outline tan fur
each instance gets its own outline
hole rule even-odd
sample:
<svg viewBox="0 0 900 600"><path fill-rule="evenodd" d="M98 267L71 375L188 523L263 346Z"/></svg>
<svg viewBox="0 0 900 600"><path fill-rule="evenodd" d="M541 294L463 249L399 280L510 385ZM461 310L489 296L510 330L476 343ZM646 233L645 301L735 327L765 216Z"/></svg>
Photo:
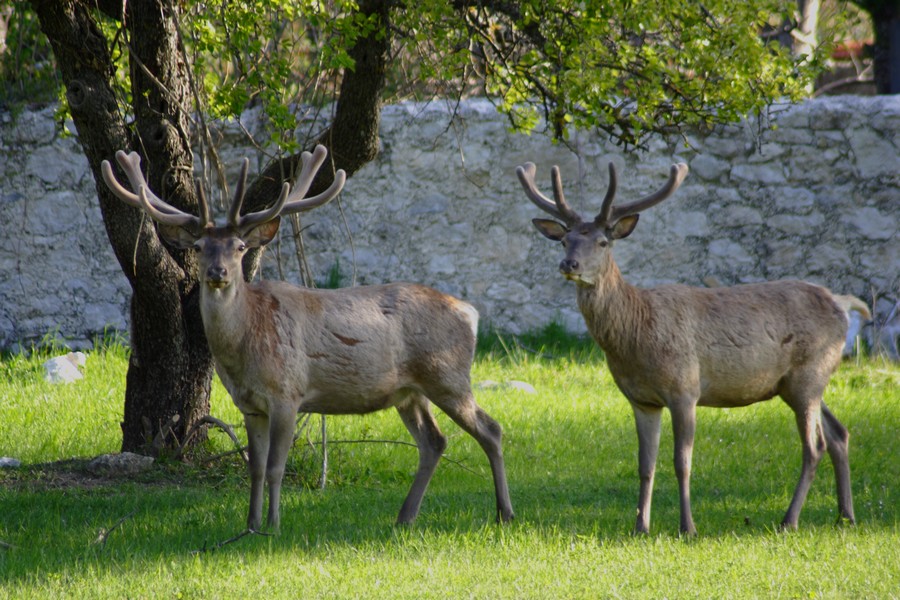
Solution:
<svg viewBox="0 0 900 600"><path fill-rule="evenodd" d="M638 212L666 199L678 186L677 174L686 175L686 165L673 166L669 182L662 190L635 203L612 207L609 193L599 216L586 222L563 201L560 183L555 186L556 207L533 185L534 166L530 164L517 170L527 195L537 206L566 222L534 219L535 227L548 238L563 242L567 250L559 271L577 284L577 300L589 331L604 352L614 380L633 408L638 433L640 488L635 531L649 532L651 499L660 437L661 410L666 407L671 413L675 445L675 465L681 505L680 530L688 535L696 532L690 508L690 478L697 406L728 407L744 406L779 395L794 410L803 447L802 475L781 526L794 529L820 458L827 449L835 468L840 518L854 522L848 455L849 434L822 402L823 391L840 360L848 325L844 306L862 311L866 307L851 297L835 296L824 288L800 281L783 281L726 287L696 288L676 284L641 290L625 282L612 256L612 241L629 236L637 224Z"/></svg>
<svg viewBox="0 0 900 600"><path fill-rule="evenodd" d="M871 320L872 316L868 305L860 299L851 295L846 295L832 294L834 300L843 312L847 313L854 311L858 312L863 319L867 320Z"/></svg>

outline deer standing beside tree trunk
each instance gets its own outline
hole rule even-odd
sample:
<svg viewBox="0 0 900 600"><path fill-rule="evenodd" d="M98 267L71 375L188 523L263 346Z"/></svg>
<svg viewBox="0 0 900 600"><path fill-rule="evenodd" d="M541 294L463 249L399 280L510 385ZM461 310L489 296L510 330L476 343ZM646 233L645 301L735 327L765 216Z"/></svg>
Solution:
<svg viewBox="0 0 900 600"><path fill-rule="evenodd" d="M536 189L534 163L518 167L516 172L529 200L561 221L533 219L539 233L564 245L566 255L558 267L566 279L576 282L578 304L590 333L604 352L611 375L633 408L638 436L640 488L635 531L649 533L652 491L659 444L662 408L670 410L674 435L674 461L680 496L680 531L688 535L697 533L691 513L689 488L697 406L738 407L780 396L794 411L803 449L801 475L781 526L794 529L822 454L827 451L834 465L840 519L854 523L848 452L849 433L822 402L823 391L840 361L848 324L847 318L827 289L800 281L782 281L707 289L673 284L642 290L625 282L612 256L612 243L631 234L642 211L668 198L680 185L689 170L685 164L673 165L666 186L641 200L614 206L616 174L613 164L609 166L610 184L599 215L587 222L566 203L558 167L552 168L553 202Z"/></svg>
<svg viewBox="0 0 900 600"><path fill-rule="evenodd" d="M478 315L473 306L430 288L407 283L328 290L301 288L281 282L245 283L240 262L247 250L267 244L276 236L281 216L326 204L341 191L346 176L339 169L329 190L310 198L304 198L327 153L320 145L311 153L303 153L303 166L293 192L286 182L276 203L268 210L240 215L249 162L246 158L225 226L215 226L199 184L200 217L185 213L152 194L140 170L140 156L119 151L115 156L136 194L119 185L107 160L102 163L103 179L120 200L143 210L158 223L159 234L173 247L199 250L201 283L200 302L204 329L220 378L244 417L248 437L251 486L248 526L252 531L261 527L264 485L269 484L268 526L278 530L280 491L298 411L328 414L363 414L394 406L419 447L419 466L396 521L411 522L417 516L424 493L447 443L430 410L431 401L477 440L488 457L493 475L498 521L513 519L502 454L500 426L476 404L471 390L470 371L474 356Z"/></svg>

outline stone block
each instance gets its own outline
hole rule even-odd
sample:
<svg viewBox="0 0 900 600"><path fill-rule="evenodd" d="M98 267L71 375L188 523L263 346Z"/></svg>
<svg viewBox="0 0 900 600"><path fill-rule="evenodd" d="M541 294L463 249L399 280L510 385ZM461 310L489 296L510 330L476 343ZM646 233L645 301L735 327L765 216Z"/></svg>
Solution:
<svg viewBox="0 0 900 600"><path fill-rule="evenodd" d="M722 226L737 226L760 225L764 222L763 217L758 209L740 205L729 205L722 209L717 220L717 225Z"/></svg>
<svg viewBox="0 0 900 600"><path fill-rule="evenodd" d="M699 154L691 160L690 165L691 173L705 180L710 181L717 182L729 171L730 167L729 162L714 157L708 154Z"/></svg>
<svg viewBox="0 0 900 600"><path fill-rule="evenodd" d="M782 166L777 164L760 164L756 165L738 164L731 168L730 175L731 179L736 182L742 182L766 185L780 185L785 183L786 181Z"/></svg>
<svg viewBox="0 0 900 600"><path fill-rule="evenodd" d="M803 246L795 240L770 238L765 243L766 256L764 261L765 267L770 277L777 278L788 276L794 278L802 278L803 263L805 254Z"/></svg>
<svg viewBox="0 0 900 600"><path fill-rule="evenodd" d="M872 129L862 128L847 132L847 140L851 148L856 168L863 179L870 179L885 175L890 176L900 171L900 153L895 145Z"/></svg>
<svg viewBox="0 0 900 600"><path fill-rule="evenodd" d="M711 262L714 266L729 265L735 267L742 267L751 266L756 263L756 258L749 253L739 244L731 240L725 239L716 239L710 242L708 249Z"/></svg>
<svg viewBox="0 0 900 600"><path fill-rule="evenodd" d="M808 214L815 204L815 195L810 189L803 187L783 187L785 188L771 190L771 195L773 196L776 209L782 212L790 212L800 214Z"/></svg>
<svg viewBox="0 0 900 600"><path fill-rule="evenodd" d="M803 215L777 214L768 218L767 222L768 226L785 234L798 237L813 236L818 235L818 229L824 222L824 218L822 214L818 212L813 212L807 215Z"/></svg>
<svg viewBox="0 0 900 600"><path fill-rule="evenodd" d="M886 213L871 207L861 207L843 213L842 222L850 225L862 237L869 240L889 240L896 237L898 224L896 213Z"/></svg>

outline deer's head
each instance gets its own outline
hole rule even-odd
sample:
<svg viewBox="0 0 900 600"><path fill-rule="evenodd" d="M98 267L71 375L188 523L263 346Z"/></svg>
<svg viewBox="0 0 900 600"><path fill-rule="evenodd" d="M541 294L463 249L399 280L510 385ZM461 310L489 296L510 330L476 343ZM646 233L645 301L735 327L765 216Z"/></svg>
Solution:
<svg viewBox="0 0 900 600"><path fill-rule="evenodd" d="M345 171L338 170L330 187L320 194L309 198L304 198L327 155L327 150L319 144L312 153L305 152L301 155L303 165L294 188L285 182L277 201L268 209L247 214L240 214L246 188L249 160L244 158L235 194L224 225L217 226L211 217L209 207L201 186L197 182L197 192L200 208L200 216L190 215L170 205L151 192L140 168L140 156L136 153L116 152L116 159L136 193L129 191L116 180L110 163L104 160L100 166L104 180L113 193L125 203L143 210L158 224L158 232L170 245L183 249L196 249L201 252L200 269L201 279L210 290L221 290L242 277L241 260L248 250L268 244L277 233L282 215L308 210L327 203L341 191L346 179Z"/></svg>
<svg viewBox="0 0 900 600"><path fill-rule="evenodd" d="M600 211L592 220L586 221L570 207L564 196L559 168L555 165L551 170L554 200L552 201L538 190L534 181L536 170L535 164L530 162L516 168L516 172L528 198L539 208L557 219L533 219L533 224L541 234L552 240L561 242L567 255L560 263L559 268L564 277L584 285L593 285L610 260L612 243L631 234L638 222L640 212L663 201L676 191L688 173L688 165L681 163L672 166L668 182L656 192L633 202L613 206L617 183L616 172L613 163L609 163L609 186Z"/></svg>

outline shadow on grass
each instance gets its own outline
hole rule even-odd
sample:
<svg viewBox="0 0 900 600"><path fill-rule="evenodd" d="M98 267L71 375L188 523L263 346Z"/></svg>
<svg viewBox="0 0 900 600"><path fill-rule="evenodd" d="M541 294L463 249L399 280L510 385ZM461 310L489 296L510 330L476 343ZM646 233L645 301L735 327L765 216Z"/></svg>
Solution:
<svg viewBox="0 0 900 600"><path fill-rule="evenodd" d="M0 547L0 579L11 581L39 578L71 569L111 569L123 564L176 560L203 549L228 555L298 552L321 556L338 547L383 548L424 533L430 536L471 536L490 544L504 530L516 534L586 536L615 543L630 543L638 491L637 442L627 402L619 395L574 417L553 409L551 398L529 397L526 410L492 412L505 428L504 449L516 521L502 531L494 527L494 495L485 456L476 443L452 425L441 426L451 439L448 454L468 467L464 469L443 460L431 484L416 526L396 528L393 524L415 471L416 453L414 448L361 445L331 455L334 480L325 491L313 489L319 473L293 461L282 497L282 531L278 537L249 536L212 550L242 531L246 517L249 485L245 467L238 461L199 469L183 465L161 465L148 475L122 481L82 478L77 461L48 468L29 467L14 475L0 470L0 540L14 547ZM778 399L738 410L699 409L692 482L693 512L701 537L768 536L782 518L799 475L801 450L791 411ZM866 528L896 528L900 515L896 482L900 480L900 442L896 435L897 410L875 402L860 407L837 397L828 404L851 431L851 465L857 518ZM651 538L677 536L678 496L672 464L671 427L665 416L656 480ZM836 517L833 471L827 457L821 464L801 518L800 529L831 527ZM597 360L583 344L563 347L538 340L533 343L538 352ZM479 352L503 352L510 361L535 358L534 348L514 350L483 348ZM517 399L496 405L510 407L521 402Z"/></svg>
<svg viewBox="0 0 900 600"><path fill-rule="evenodd" d="M7 582L90 565L100 569L124 562L165 560L201 550L237 554L279 552L327 553L336 547L384 547L417 531L439 536L480 535L494 524L494 498L486 462L479 450L453 449L475 473L444 462L438 468L415 526L396 528L392 525L412 478L416 451L403 449L402 466L370 472L363 448L343 457L356 463L340 467L352 475L323 491L311 489L316 477L294 474L287 480L283 495L281 535L274 537L248 536L213 551L217 545L241 532L246 517L248 486L246 473L240 464L201 470L179 465L162 466L149 475L125 481L79 479L76 462L42 470L35 467L0 479L0 539L14 547L0 550L0 573ZM583 422L556 422L543 434L551 439L547 447L533 449L519 422L507 424L507 468L517 520L507 528L512 532L580 536L625 543L631 537L637 493L636 440L631 426L621 425L595 438ZM769 535L782 517L799 474L800 448L790 411L778 402L739 411L700 411L692 486L694 516L702 537ZM896 527L900 505L894 489L900 475L895 459L899 444L889 428L859 426L851 453L857 517L868 528ZM665 421L653 505L653 536L676 536L678 524L677 488L671 463L671 436ZM822 463L801 518L801 529L830 528L836 516L833 472L827 459ZM862 424L871 418L861 412L845 419L852 432L856 419ZM567 437L554 437L553 431L569 432Z"/></svg>

